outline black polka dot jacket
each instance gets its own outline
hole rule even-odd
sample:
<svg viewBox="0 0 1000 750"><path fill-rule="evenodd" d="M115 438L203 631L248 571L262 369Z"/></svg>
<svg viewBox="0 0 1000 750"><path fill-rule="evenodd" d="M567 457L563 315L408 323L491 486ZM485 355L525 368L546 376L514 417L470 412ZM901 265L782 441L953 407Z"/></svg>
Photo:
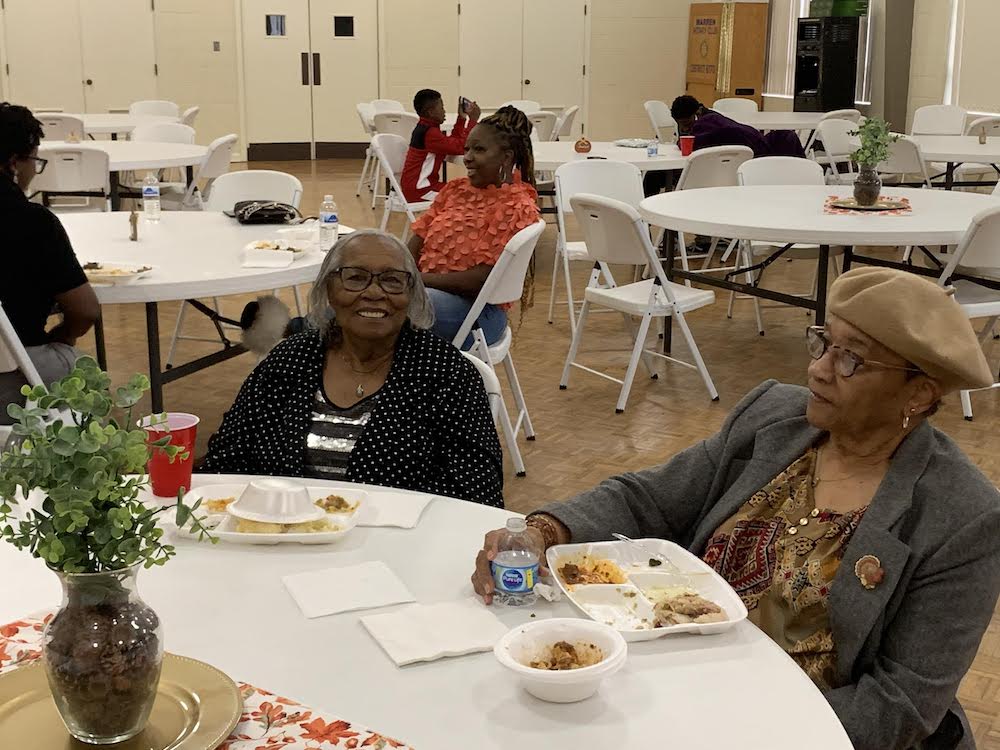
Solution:
<svg viewBox="0 0 1000 750"><path fill-rule="evenodd" d="M347 477L350 481L413 490L502 507L502 452L479 371L454 346L430 332L406 324L400 334L394 361L366 428L351 454ZM316 331L291 336L276 346L248 377L218 431L209 441L208 454L199 470L210 473L237 473L302 477L312 398L321 384L326 347Z"/></svg>

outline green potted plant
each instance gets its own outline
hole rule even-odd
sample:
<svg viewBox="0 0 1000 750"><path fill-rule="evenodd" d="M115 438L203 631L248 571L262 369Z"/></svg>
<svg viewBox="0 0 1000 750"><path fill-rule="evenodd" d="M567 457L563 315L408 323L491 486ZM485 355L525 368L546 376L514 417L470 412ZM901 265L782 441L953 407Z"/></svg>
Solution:
<svg viewBox="0 0 1000 750"><path fill-rule="evenodd" d="M208 534L194 514L199 504L186 505L180 492L176 503L163 507L147 507L140 499L150 449L163 450L174 459L181 451L166 438L147 446L146 431L133 426L132 411L150 382L140 374L112 393L110 379L91 357L80 357L71 373L51 386L23 387L27 406L9 405L15 440L0 456L0 534L5 540L43 560L61 579L63 604L47 626L42 647L46 673L57 708L71 735L90 744L108 744L128 739L144 729L156 695L163 650L161 625L156 613L141 600L135 587L138 568L162 565L176 553L172 546L164 543L157 522L162 513L174 511L177 527L191 526L202 539ZM122 422L112 416L116 409L125 412Z"/></svg>
<svg viewBox="0 0 1000 750"><path fill-rule="evenodd" d="M883 183L877 171L877 165L887 160L890 155L890 145L898 140L898 136L890 133L888 123L882 118L869 118L850 134L859 136L860 146L851 156L852 160L859 165L859 174L854 185L854 196L859 206L872 206L878 201Z"/></svg>

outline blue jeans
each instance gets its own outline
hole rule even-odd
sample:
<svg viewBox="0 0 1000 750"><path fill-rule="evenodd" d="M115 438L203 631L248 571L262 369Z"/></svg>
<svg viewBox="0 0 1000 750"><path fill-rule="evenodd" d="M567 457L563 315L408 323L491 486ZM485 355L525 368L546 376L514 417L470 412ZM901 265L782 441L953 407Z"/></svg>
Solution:
<svg viewBox="0 0 1000 750"><path fill-rule="evenodd" d="M427 291L435 312L435 321L432 331L449 341L454 339L470 311L474 300L428 287ZM488 345L493 345L499 341L507 327L507 317L505 311L494 305L486 304L477 321L476 327L482 328ZM471 333L462 345L463 351L471 348L473 341Z"/></svg>

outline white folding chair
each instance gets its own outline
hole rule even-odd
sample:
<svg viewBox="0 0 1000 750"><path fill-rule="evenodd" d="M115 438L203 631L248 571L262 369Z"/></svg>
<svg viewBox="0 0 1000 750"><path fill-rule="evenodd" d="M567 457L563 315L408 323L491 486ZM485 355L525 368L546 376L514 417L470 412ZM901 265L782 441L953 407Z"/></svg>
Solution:
<svg viewBox="0 0 1000 750"><path fill-rule="evenodd" d="M129 107L129 114L133 115L156 116L174 117L179 119L180 115L179 106L173 102L161 100L144 100L132 103Z"/></svg>
<svg viewBox="0 0 1000 750"><path fill-rule="evenodd" d="M911 128L911 135L962 135L966 130L967 110L957 105L928 105L919 108L915 111Z"/></svg>
<svg viewBox="0 0 1000 750"><path fill-rule="evenodd" d="M293 175L271 170L248 170L237 172L228 172L215 178L204 204L204 210L218 212L231 211L237 202L248 200L266 200L286 203L298 208L303 192L302 182ZM168 367L172 365L178 342L184 340L218 343L219 339L182 335L182 329L189 303L184 299L179 309L166 360ZM302 315L302 304L298 287L293 285L292 289L298 315ZM219 299L215 296L212 300L215 311L219 313Z"/></svg>
<svg viewBox="0 0 1000 750"><path fill-rule="evenodd" d="M369 183L369 170L372 168L375 161L370 142L371 137L375 134L373 122L374 110L369 102L361 102L356 105L357 112L367 139L370 144L366 146L365 155L365 159L361 175L359 177L358 183L356 191L356 196L360 196L362 187Z"/></svg>
<svg viewBox="0 0 1000 750"><path fill-rule="evenodd" d="M964 279L951 281L952 275L957 272L984 278L994 281L1000 281L1000 206L985 209L974 217L963 239L954 252L938 280L938 284L944 288L950 284L955 290L954 297L970 320L986 318L986 322L979 335L980 343L986 346L1000 318L1000 291ZM964 390L959 393L965 419L970 421L974 418L970 390ZM991 386L981 390L1000 389L1000 382L996 382Z"/></svg>
<svg viewBox="0 0 1000 750"><path fill-rule="evenodd" d="M170 185L161 188L161 206L167 210L172 208L179 209L189 208L201 210L206 199L210 196L214 181L219 177L229 172L232 150L239 137L234 134L229 134L213 141L207 148L206 153L194 174L190 184L183 188ZM199 183L205 180L205 188L203 192L199 191Z"/></svg>
<svg viewBox="0 0 1000 750"><path fill-rule="evenodd" d="M822 114L818 122L834 119L848 120L856 124L860 124L862 118L862 114L859 110L852 108L835 110ZM809 158L813 158L811 154L814 149L818 131L814 129L809 135L804 144L804 150Z"/></svg>
<svg viewBox="0 0 1000 750"><path fill-rule="evenodd" d="M19 371L30 386L43 385L41 378L22 343L16 333L6 313L0 304L0 373L9 373L15 371ZM12 432L11 426L0 425L0 450L4 447ZM5 415L7 404L0 404L0 408Z"/></svg>
<svg viewBox="0 0 1000 750"><path fill-rule="evenodd" d="M829 181L833 184L853 183L855 176L855 167L852 156L860 146L859 136L851 134L858 130L858 124L848 119L835 118L819 121L816 132L816 138L822 142L824 149L822 157L813 151L809 152L809 157L826 168ZM840 164L846 164L847 175L840 173Z"/></svg>
<svg viewBox="0 0 1000 750"><path fill-rule="evenodd" d="M502 106L512 106L519 110L525 114L528 115L541 111L542 107L539 102L531 100L513 100L511 101L504 102Z"/></svg>
<svg viewBox="0 0 1000 750"><path fill-rule="evenodd" d="M889 158L876 166L877 172L883 177L895 178L897 182L905 182L907 175L916 175L924 188L932 188L931 182L924 159L918 142L906 136L900 136L897 141L889 144Z"/></svg>
<svg viewBox="0 0 1000 750"><path fill-rule="evenodd" d="M763 157L750 160L741 165L738 171L738 181L741 186L779 185L825 185L824 169L814 161L795 157ZM812 244L786 244L752 241L740 241L740 266L748 268L754 265L757 258L771 256L781 250L781 257L791 260L808 260L816 264L819 256L819 246ZM738 295L731 291L726 317L732 318L735 299L749 298L753 301L758 331L761 336L765 333L761 311L764 307L756 296ZM829 259L834 279L839 273L839 265L834 258L844 255L844 248L839 246L829 249ZM811 298L815 298L818 276L818 267L813 274L811 292L793 295ZM762 277L765 269L761 269L755 274L748 271L746 275L746 283L752 283Z"/></svg>
<svg viewBox="0 0 1000 750"><path fill-rule="evenodd" d="M486 304L500 305L521 300L528 267L538 240L545 228L545 222L541 220L519 231L509 240L486 280L461 327L453 340L453 344L460 349L471 333L473 340L470 353L482 360L495 372L495 365L502 363L517 411L516 417L512 423L501 392L499 396L499 419L509 454L514 465L516 476L525 477L525 467L517 442L518 433L523 429L527 440L535 440L535 434L510 352L513 335L508 325L500 340L492 345L488 344L481 328L475 325Z"/></svg>
<svg viewBox="0 0 1000 750"><path fill-rule="evenodd" d="M714 187L734 186L738 185L738 169L745 162L753 158L753 150L745 146L721 146L703 149L693 152L679 178L675 190L685 190ZM701 271L715 271L732 270L725 266L708 268L720 238L712 238L711 247L705 255L697 254L690 256L696 258L705 257ZM689 258L686 247L686 239L684 233L678 233L680 251L682 266L685 271L689 270ZM735 246L735 241L731 241L720 262L725 263ZM686 280L685 285L690 286L691 282Z"/></svg>
<svg viewBox="0 0 1000 750"><path fill-rule="evenodd" d="M496 423L499 413L499 409L502 397L501 385L498 377L492 366L483 360L467 351L461 353L475 366L483 381L484 388L487 394L492 417Z"/></svg>
<svg viewBox="0 0 1000 750"><path fill-rule="evenodd" d="M713 110L727 116L736 116L755 113L760 110L755 100L737 97L719 99L714 102L711 108Z"/></svg>
<svg viewBox="0 0 1000 750"><path fill-rule="evenodd" d="M375 134L386 134L395 135L403 138L408 146L414 129L419 121L419 116L402 111L380 111L373 116L373 130ZM373 192L371 206L374 210L378 198L386 198L385 194L379 192L379 183L382 179L381 172L381 166L376 159L373 183Z"/></svg>
<svg viewBox="0 0 1000 750"><path fill-rule="evenodd" d="M715 303L715 292L685 286L668 281L650 238L649 228L634 207L620 201L596 195L581 193L570 199L595 264L560 381L560 390L568 387L571 368L576 367L622 385L616 407L616 414L624 412L640 358L653 379L658 377L652 367L652 357L658 357L698 371L712 400L718 400L718 393L685 318L685 313ZM594 305L621 312L634 335L634 343L624 381L576 362L588 314ZM676 359L646 347L645 343L652 318L665 319L670 316L676 320L694 360L693 364ZM649 279L611 288L599 285L599 263L636 265L648 264L654 276ZM641 317L637 331L632 327L632 316Z"/></svg>
<svg viewBox="0 0 1000 750"><path fill-rule="evenodd" d="M179 122L175 123L169 122L159 122L157 123L145 123L137 125L133 130L130 136L130 140L137 141L171 143L194 144L196 135L195 130L188 125Z"/></svg>
<svg viewBox="0 0 1000 750"><path fill-rule="evenodd" d="M373 116L380 112L396 112L405 111L405 108L401 102L397 100L385 99L376 99L369 102Z"/></svg>
<svg viewBox="0 0 1000 750"><path fill-rule="evenodd" d="M657 100L649 100L644 103L644 107L651 124L655 137L662 143L672 143L676 141L679 132L677 124L671 114L669 106L665 102Z"/></svg>
<svg viewBox="0 0 1000 750"><path fill-rule="evenodd" d="M398 181L403 169L409 141L398 135L379 133L372 138L372 146L381 171L389 182L389 189L380 226L382 231L386 231L391 213L405 213L407 220L400 239L406 243L410 229L410 224L416 220L416 214L429 208L432 201L407 202Z"/></svg>
<svg viewBox="0 0 1000 750"><path fill-rule="evenodd" d="M194 124L200 111L199 106L193 106L185 110L181 115L181 123L189 127L194 128Z"/></svg>
<svg viewBox="0 0 1000 750"><path fill-rule="evenodd" d="M36 194L41 194L46 205L50 205L52 197L81 197L85 199L83 203L61 202L50 207L57 212L64 210L106 211L110 209L108 198L110 194L110 166L108 153L96 147L84 144L65 144L57 146L41 146L39 156L48 160L45 170L33 179L31 189ZM92 196L100 199L95 205L89 201Z"/></svg>
<svg viewBox="0 0 1000 750"><path fill-rule="evenodd" d="M1000 175L1000 170L996 164L972 163L964 163L956 166L954 173L955 179L961 181L985 181L988 175L990 179L997 179ZM965 136L979 136L984 135L988 138L1000 138L1000 117L994 116L984 116L973 120L967 125ZM947 165L943 163L935 162L929 166L935 175L932 179L936 179L938 174L946 171Z"/></svg>
<svg viewBox="0 0 1000 750"><path fill-rule="evenodd" d="M558 117L555 113L547 111L539 111L526 115L533 126L532 133L532 139L539 141L551 141L555 140L556 128Z"/></svg>
<svg viewBox="0 0 1000 750"><path fill-rule="evenodd" d="M577 104L568 107L560 114L555 126L552 140L559 140L562 135L571 135L575 118L580 108Z"/></svg>
<svg viewBox="0 0 1000 750"><path fill-rule="evenodd" d="M548 322L553 323L558 279L561 271L566 291L566 297L571 333L575 333L577 322L577 303L574 299L571 276L571 262L594 263L585 241L568 241L566 217L573 212L571 198L578 193L596 194L622 201L636 207L644 198L641 173L636 165L614 160L581 160L568 162L560 166L555 173L555 198L558 231L553 266L549 305ZM614 280L607 266L602 266L603 277L609 286L614 286Z"/></svg>
<svg viewBox="0 0 1000 750"><path fill-rule="evenodd" d="M81 140L84 136L84 125L81 118L69 115L54 113L40 113L36 112L35 116L41 122L43 130L43 139L53 141L69 141L72 135Z"/></svg>

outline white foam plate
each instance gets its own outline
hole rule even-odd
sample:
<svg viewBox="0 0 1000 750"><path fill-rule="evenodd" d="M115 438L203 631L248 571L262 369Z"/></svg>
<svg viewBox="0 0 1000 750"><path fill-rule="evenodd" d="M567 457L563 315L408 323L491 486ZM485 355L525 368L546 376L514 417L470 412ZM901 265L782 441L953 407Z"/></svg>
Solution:
<svg viewBox="0 0 1000 750"><path fill-rule="evenodd" d="M154 270L151 266L128 263L105 262L101 261L98 269L83 269L89 282L93 284L130 284Z"/></svg>
<svg viewBox="0 0 1000 750"><path fill-rule="evenodd" d="M647 148L652 143L657 142L654 140L638 138L626 138L614 141L614 145L621 147L634 148Z"/></svg>
<svg viewBox="0 0 1000 750"><path fill-rule="evenodd" d="M742 600L723 578L699 558L674 543L656 539L642 539L643 546L662 555L681 570L680 575L665 566L649 567L649 554L627 542L605 542L553 546L546 553L547 564L560 589L575 606L591 619L614 627L629 641L650 640L676 633L714 634L726 631L747 618L747 610ZM691 623L653 628L653 599L656 589L681 585L696 590L698 594L720 606L727 615L726 621L711 623ZM628 581L624 584L585 584L569 586L559 576L558 569L564 562L571 562L585 555L593 558L610 560L621 568Z"/></svg>

